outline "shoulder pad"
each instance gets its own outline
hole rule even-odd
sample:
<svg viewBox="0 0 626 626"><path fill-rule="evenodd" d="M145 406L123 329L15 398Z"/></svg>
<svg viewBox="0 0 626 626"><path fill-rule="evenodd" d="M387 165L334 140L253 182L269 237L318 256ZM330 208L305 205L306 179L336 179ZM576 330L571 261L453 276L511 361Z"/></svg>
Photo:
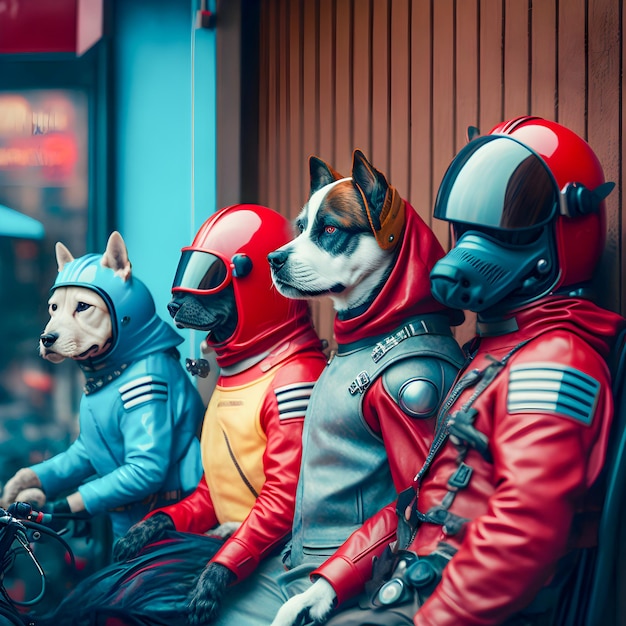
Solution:
<svg viewBox="0 0 626 626"><path fill-rule="evenodd" d="M590 376L574 368L552 362L534 362L511 366L508 385L507 409L509 413L540 412L564 415L588 425L592 422L600 389L600 383Z"/></svg>
<svg viewBox="0 0 626 626"><path fill-rule="evenodd" d="M389 367L383 374L383 383L386 390L404 412L411 417L419 419L425 419L433 416L437 411L441 401L456 373L455 368L434 358L427 358L405 358Z"/></svg>

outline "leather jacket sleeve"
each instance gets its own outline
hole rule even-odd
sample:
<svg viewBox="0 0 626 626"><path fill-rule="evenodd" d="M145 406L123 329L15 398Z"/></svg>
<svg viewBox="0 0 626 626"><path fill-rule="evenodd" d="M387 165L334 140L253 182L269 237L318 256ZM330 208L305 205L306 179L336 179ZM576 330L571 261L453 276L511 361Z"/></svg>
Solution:
<svg viewBox="0 0 626 626"><path fill-rule="evenodd" d="M330 583L337 595L337 603L340 604L361 592L367 581L371 578L374 559L380 557L387 546L395 540L397 523L397 519L394 502L389 504L376 515L366 521L360 529L354 532L336 552L333 556L312 572L311 578L323 577Z"/></svg>
<svg viewBox="0 0 626 626"><path fill-rule="evenodd" d="M147 515L146 519L156 513L165 513L171 518L177 531L201 534L205 533L217 525L218 522L208 486L203 476L202 476L196 489L189 496L174 504L156 510Z"/></svg>
<svg viewBox="0 0 626 626"><path fill-rule="evenodd" d="M490 446L493 456L491 493L477 493L477 485L470 486L465 506L487 502L484 513L471 521L456 554L444 570L441 582L414 618L414 626L483 626L500 624L511 615L527 606L550 579L560 558L568 551L574 515L584 509L586 492L598 477L603 462L612 410L609 374L599 356L580 343L564 344L559 351L560 359L598 382L600 389L590 425L553 412L528 411L511 414L508 410L508 374L498 378L488 399L493 421ZM528 362L550 359L549 348L537 341L522 359ZM477 458L470 460L468 455L468 465L479 463Z"/></svg>
<svg viewBox="0 0 626 626"><path fill-rule="evenodd" d="M80 434L67 450L31 467L40 479L42 487L48 499L54 498L62 491L67 489L69 484L72 488L96 473L90 461L89 456Z"/></svg>
<svg viewBox="0 0 626 626"><path fill-rule="evenodd" d="M291 531L297 482L301 463L303 418L280 419L277 401L273 389L291 383L315 380L319 374L321 361L293 362L282 369L275 378L269 391L264 400L262 411L262 423L267 439L266 448L263 457L265 482L252 509L237 531L232 535L212 560L230 569L240 580L251 574L261 560L283 544Z"/></svg>

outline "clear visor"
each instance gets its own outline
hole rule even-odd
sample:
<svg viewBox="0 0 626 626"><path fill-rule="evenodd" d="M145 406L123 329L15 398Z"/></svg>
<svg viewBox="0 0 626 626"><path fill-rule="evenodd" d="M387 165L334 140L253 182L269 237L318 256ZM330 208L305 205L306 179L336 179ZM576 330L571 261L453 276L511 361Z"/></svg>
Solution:
<svg viewBox="0 0 626 626"><path fill-rule="evenodd" d="M172 287L172 292L181 291L189 292L203 295L217 292L223 289L231 281L231 268L220 258L208 252L188 249L183 249Z"/></svg>
<svg viewBox="0 0 626 626"><path fill-rule="evenodd" d="M436 218L452 222L485 227L498 230L521 230L534 228L545 225L558 213L560 196L557 184L545 163L539 156L527 147L510 137L491 135L476 139L462 149L452 162L443 178L435 204L434 214Z"/></svg>

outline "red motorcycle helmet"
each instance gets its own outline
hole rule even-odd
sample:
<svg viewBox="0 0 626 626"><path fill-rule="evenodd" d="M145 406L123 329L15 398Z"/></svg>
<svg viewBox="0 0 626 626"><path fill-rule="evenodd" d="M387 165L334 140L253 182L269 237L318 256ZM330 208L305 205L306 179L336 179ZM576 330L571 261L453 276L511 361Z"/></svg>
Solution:
<svg viewBox="0 0 626 626"><path fill-rule="evenodd" d="M285 335L302 324L310 324L308 304L304 301L290 300L279 294L273 285L267 255L294 238L290 221L272 209L255 204L240 204L221 209L206 220L197 233L191 245L181 249L181 257L172 288L172 293L183 292L199 295L211 295L232 284L237 308L238 322L233 334L221 344L209 343L218 353L257 354L271 347Z"/></svg>
<svg viewBox="0 0 626 626"><path fill-rule="evenodd" d="M553 290L590 281L605 245L606 211L604 199L613 188L613 183L606 184L602 167L596 155L587 142L571 130L555 122L532 116L523 116L498 124L490 131L489 135L506 135L518 141L539 155L550 171L560 191L560 201L555 218L555 234L560 276Z"/></svg>

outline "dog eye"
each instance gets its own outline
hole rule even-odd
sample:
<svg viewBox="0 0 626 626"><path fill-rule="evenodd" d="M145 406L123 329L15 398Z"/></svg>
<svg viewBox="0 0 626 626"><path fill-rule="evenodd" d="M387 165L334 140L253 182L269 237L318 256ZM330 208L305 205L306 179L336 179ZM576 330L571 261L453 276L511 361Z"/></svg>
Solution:
<svg viewBox="0 0 626 626"><path fill-rule="evenodd" d="M299 233L303 233L305 229L304 225L301 221L297 221L299 222L296 222L296 227Z"/></svg>
<svg viewBox="0 0 626 626"><path fill-rule="evenodd" d="M92 305L82 302L78 302L77 306L76 307L76 312L81 312L86 310L90 308L91 306Z"/></svg>
<svg viewBox="0 0 626 626"><path fill-rule="evenodd" d="M52 312L56 311L58 309L58 305L56 304L50 304L49 307L49 311Z"/></svg>
<svg viewBox="0 0 626 626"><path fill-rule="evenodd" d="M336 231L336 227L331 225L327 225L326 227L325 225L324 232L327 234L332 234Z"/></svg>

